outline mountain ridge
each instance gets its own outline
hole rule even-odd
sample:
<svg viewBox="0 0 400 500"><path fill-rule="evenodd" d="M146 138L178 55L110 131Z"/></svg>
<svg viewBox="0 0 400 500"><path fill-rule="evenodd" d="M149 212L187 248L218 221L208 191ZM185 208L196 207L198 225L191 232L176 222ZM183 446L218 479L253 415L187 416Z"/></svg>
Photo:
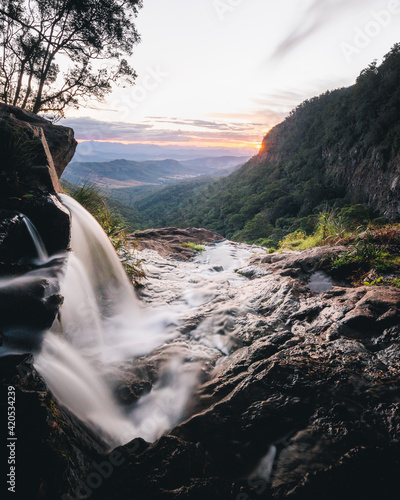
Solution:
<svg viewBox="0 0 400 500"><path fill-rule="evenodd" d="M73 162L69 164L68 169L64 172L63 179L74 184L92 183L102 188L113 189L135 187L147 185L152 186L170 184L193 178L208 176L220 176L227 175L243 164L249 157L224 156L215 158L211 157L180 161L172 159L160 160L138 161L123 159L113 160L106 162Z"/></svg>
<svg viewBox="0 0 400 500"><path fill-rule="evenodd" d="M195 194L189 189L188 195L175 201L171 189L171 201L164 206L155 194L137 204L145 225L150 224L175 225L182 222L182 216L177 217L178 209L184 208L186 225L201 226L240 241L250 241L259 238L272 238L276 240L297 229L312 231L319 213L326 207L341 207L351 204L363 203L392 221L400 216L400 44L396 44L383 60L379 67L375 61L364 69L353 86L330 91L301 103L284 121L276 126L265 136L260 152L239 169L222 180L209 184ZM163 192L163 199L168 199L168 187Z"/></svg>

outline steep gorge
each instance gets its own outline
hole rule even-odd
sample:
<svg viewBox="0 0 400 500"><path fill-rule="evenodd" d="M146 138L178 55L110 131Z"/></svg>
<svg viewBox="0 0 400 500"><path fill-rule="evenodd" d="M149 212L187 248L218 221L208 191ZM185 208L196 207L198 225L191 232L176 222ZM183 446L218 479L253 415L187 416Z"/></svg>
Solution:
<svg viewBox="0 0 400 500"><path fill-rule="evenodd" d="M176 197L177 186L166 188L137 203L137 207L142 214L144 225L155 225L161 219L165 225L185 224L205 227L237 240L252 240L269 237L279 240L283 235L299 228L309 230L312 226L312 217L325 205L342 207L354 203L363 203L373 208L377 214L392 220L398 217L400 210L400 44L396 44L379 67L375 62L361 72L354 86L331 91L302 103L280 124L275 127L265 136L260 152L240 169L221 181L190 189L191 182Z"/></svg>

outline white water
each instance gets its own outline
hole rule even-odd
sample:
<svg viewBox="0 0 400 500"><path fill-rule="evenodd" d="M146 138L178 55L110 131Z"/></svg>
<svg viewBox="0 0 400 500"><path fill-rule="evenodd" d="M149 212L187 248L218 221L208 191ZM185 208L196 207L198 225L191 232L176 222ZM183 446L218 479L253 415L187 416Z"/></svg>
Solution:
<svg viewBox="0 0 400 500"><path fill-rule="evenodd" d="M101 373L97 370L70 344L52 333L48 333L45 337L40 354L35 360L35 367L43 377L56 398L74 414L91 427L111 446L122 444L124 440L129 441L134 435L134 430L129 421L123 414L113 397L110 390L102 380Z"/></svg>
<svg viewBox="0 0 400 500"><path fill-rule="evenodd" d="M72 228L71 249L66 274L61 286L64 302L60 311L60 322L53 325L52 331L46 333L41 351L35 361L35 365L58 400L80 419L95 430L111 448L139 436L152 442L183 419L189 402L198 385L201 366L205 361L230 352L234 345L234 334L231 330L229 317L239 312L228 311L217 305L214 315L201 322L188 339L177 338L182 316L215 299L228 284L238 288L245 280L232 271L243 258L250 255L249 251L230 244L222 244L209 248L193 263L184 263L178 266L165 262L158 268L149 269L149 291L153 297L152 307L143 307L137 298L114 249L98 223L75 201L63 194L62 201L72 212ZM108 376L112 374L118 376L118 366L136 359L140 362L148 354L151 366L157 366L158 376L150 392L143 395L131 408L122 408L114 398Z"/></svg>
<svg viewBox="0 0 400 500"><path fill-rule="evenodd" d="M103 362L121 361L132 357L145 355L173 337L164 327L174 322L174 316L166 311L153 311L151 315L143 311L113 247L101 227L81 205L67 195L61 195L62 201L72 212L71 255L65 278L61 287L61 292L65 299L61 312L62 329L66 338L74 345L84 350L85 354Z"/></svg>
<svg viewBox="0 0 400 500"><path fill-rule="evenodd" d="M48 255L45 246L41 237L36 228L27 216L23 215L22 219L31 237L37 253L38 259L38 263L45 263L48 259Z"/></svg>
<svg viewBox="0 0 400 500"><path fill-rule="evenodd" d="M105 376L113 368L111 364L147 354L176 335L170 327L177 315L165 309L143 310L111 244L99 225L77 202L64 195L61 201L71 210L72 218L71 252L65 277L61 285L61 290L64 300L60 313L60 320L44 338L42 349L35 361L35 365L58 400L79 418L94 429L111 448L137 437L155 440L180 420L197 380L198 367L194 366L184 372L177 367L183 362L177 357L164 364L161 371L159 381L127 414L118 404L105 380ZM173 377L164 375L177 371ZM180 373L185 373L184 380Z"/></svg>

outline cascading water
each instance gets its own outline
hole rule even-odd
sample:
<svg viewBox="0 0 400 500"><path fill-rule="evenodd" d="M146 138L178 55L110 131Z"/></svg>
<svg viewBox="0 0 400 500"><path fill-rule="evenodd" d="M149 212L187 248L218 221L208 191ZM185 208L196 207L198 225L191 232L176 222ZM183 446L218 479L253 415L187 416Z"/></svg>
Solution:
<svg viewBox="0 0 400 500"><path fill-rule="evenodd" d="M23 214L21 217L30 235L38 256L39 263L43 263L48 259L48 255L45 246L41 237L39 233L28 217Z"/></svg>
<svg viewBox="0 0 400 500"><path fill-rule="evenodd" d="M104 380L112 364L147 354L176 335L170 331L176 314L163 310L147 311L141 308L122 266L109 240L99 225L83 207L67 196L61 195L62 202L70 209L72 216L71 252L64 280L60 286L64 301L60 313L60 322L44 338L41 351L35 360L35 365L58 400L83 421L95 429L109 446L116 446L139 436L151 440L157 439L166 430L178 422L197 380L197 366L193 366L189 374L180 371L179 366L181 362L178 357L169 365L164 366L159 382L155 384L152 391L145 396L130 410L122 409L113 396L110 388ZM168 377L165 373L175 374Z"/></svg>
<svg viewBox="0 0 400 500"><path fill-rule="evenodd" d="M160 267L149 265L149 284L146 288L153 298L150 302L143 297L141 303L137 298L114 249L102 229L89 213L69 196L61 195L61 200L72 213L71 251L61 256L48 256L36 228L28 219L24 219L38 254L35 270L17 279L21 286L51 271L53 261L68 261L65 273L61 279L61 294L64 298L57 321L38 343L40 347L34 363L57 400L96 432L109 447L117 446L138 437L153 441L182 420L190 399L198 385L202 368L207 364L211 366L223 353L228 354L234 344L230 318L239 312L230 308L226 310L217 300L231 282L234 288L244 280L232 271L249 251L228 243L209 248L196 261L177 266L158 257ZM135 366L143 362L154 372L150 379L152 389L133 402L124 406L117 401L114 390L124 367L128 366L130 377L135 379ZM216 303L189 334L182 334L181 327L187 313L196 315L197 310L215 299ZM59 270L64 266L58 262ZM53 277L57 280L57 271Z"/></svg>
<svg viewBox="0 0 400 500"><path fill-rule="evenodd" d="M65 299L61 314L62 327L65 336L71 343L80 347L86 346L85 353L102 362L113 362L147 354L173 336L166 327L172 325L176 316L164 310L152 310L151 314L141 308L139 302L110 241L98 223L79 203L65 195L61 195L62 202L72 213L71 255L65 278L61 286L61 292Z"/></svg>

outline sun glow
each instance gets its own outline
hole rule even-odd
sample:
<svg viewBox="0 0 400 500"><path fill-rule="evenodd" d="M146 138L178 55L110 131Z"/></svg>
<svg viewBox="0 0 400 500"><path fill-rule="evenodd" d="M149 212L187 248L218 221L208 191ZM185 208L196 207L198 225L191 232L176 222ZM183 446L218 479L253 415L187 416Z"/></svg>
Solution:
<svg viewBox="0 0 400 500"><path fill-rule="evenodd" d="M90 142L113 143L128 145L141 144L156 145L182 147L209 148L221 147L219 148L227 148L248 149L254 152L259 151L262 145L260 141L248 141L226 140L221 139L201 141L189 138L184 141L165 141L143 140L136 141L120 139L109 139L93 140L88 139L82 140L78 138L77 141L82 144Z"/></svg>

